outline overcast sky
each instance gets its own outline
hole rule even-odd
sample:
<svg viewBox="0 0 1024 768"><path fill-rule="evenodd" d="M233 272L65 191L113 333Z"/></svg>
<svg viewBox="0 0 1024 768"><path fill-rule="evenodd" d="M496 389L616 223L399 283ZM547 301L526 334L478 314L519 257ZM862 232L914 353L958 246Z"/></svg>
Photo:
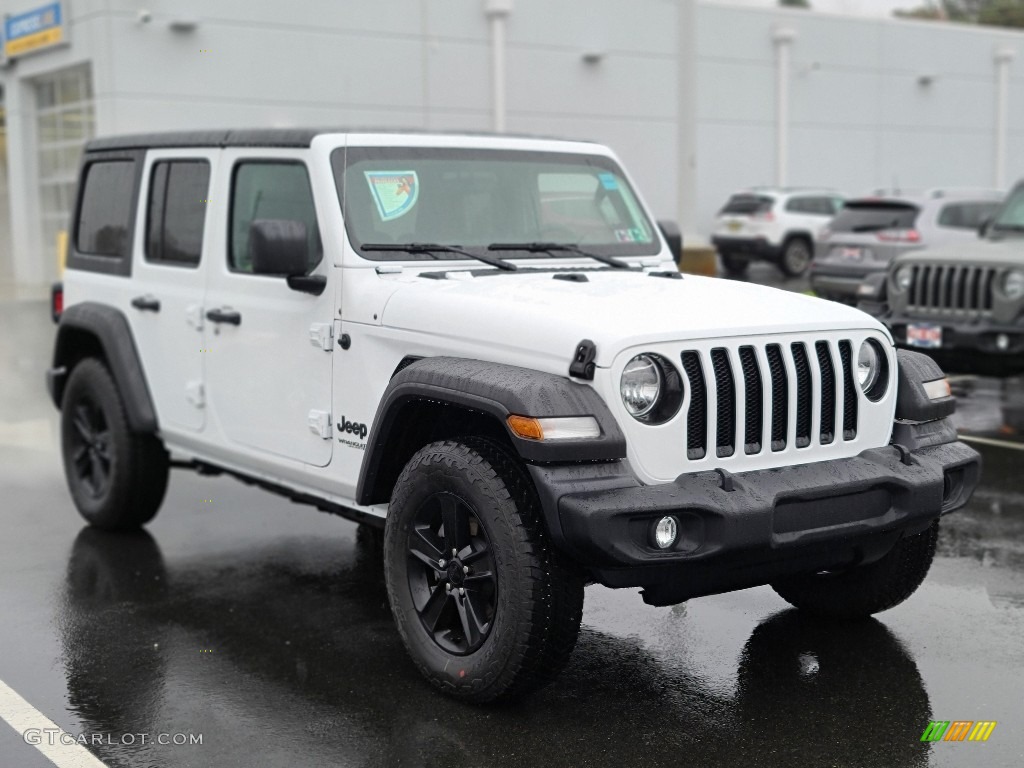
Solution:
<svg viewBox="0 0 1024 768"><path fill-rule="evenodd" d="M878 16L891 16L894 9L908 9L925 4L923 0L810 0L812 9L836 13L855 15ZM778 6L777 0L712 0L727 5L746 5L764 7Z"/></svg>

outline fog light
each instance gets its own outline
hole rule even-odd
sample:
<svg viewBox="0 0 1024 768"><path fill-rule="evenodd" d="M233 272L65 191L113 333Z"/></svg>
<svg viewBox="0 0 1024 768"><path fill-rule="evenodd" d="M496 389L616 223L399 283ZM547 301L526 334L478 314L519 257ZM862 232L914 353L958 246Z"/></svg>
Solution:
<svg viewBox="0 0 1024 768"><path fill-rule="evenodd" d="M678 523L675 517L667 516L660 519L655 526L653 536L655 545L660 549L667 549L675 543L678 532Z"/></svg>
<svg viewBox="0 0 1024 768"><path fill-rule="evenodd" d="M997 335L996 340L996 345L997 349L1001 351L1005 351L1009 348L1010 340L1008 335L1002 333Z"/></svg>

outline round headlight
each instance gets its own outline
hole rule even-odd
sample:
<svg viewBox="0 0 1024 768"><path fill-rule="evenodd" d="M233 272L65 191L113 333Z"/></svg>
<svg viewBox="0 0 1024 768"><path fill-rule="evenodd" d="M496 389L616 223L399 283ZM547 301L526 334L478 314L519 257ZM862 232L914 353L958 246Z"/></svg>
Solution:
<svg viewBox="0 0 1024 768"><path fill-rule="evenodd" d="M1024 271L1018 270L1011 270L1004 275L1003 282L1003 293L1011 300L1017 300L1024 297Z"/></svg>
<svg viewBox="0 0 1024 768"><path fill-rule="evenodd" d="M660 366L648 355L642 354L634 357L625 365L620 382L620 394L627 411L636 418L642 418L651 412L657 404L662 388L662 372Z"/></svg>
<svg viewBox="0 0 1024 768"><path fill-rule="evenodd" d="M903 266L897 270L894 278L895 286L901 291L905 291L909 289L911 285L913 276L913 268L910 266Z"/></svg>
<svg viewBox="0 0 1024 768"><path fill-rule="evenodd" d="M870 391L877 381L880 369L878 352L870 342L865 341L860 348L858 356L857 375L859 384L864 392Z"/></svg>

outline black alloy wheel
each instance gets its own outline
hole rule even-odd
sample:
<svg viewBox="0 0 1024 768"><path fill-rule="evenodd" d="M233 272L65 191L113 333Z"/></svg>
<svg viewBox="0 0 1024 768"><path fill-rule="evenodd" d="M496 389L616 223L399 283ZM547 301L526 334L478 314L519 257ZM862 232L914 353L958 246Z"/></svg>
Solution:
<svg viewBox="0 0 1024 768"><path fill-rule="evenodd" d="M488 537L475 512L466 501L451 493L441 492L427 497L416 512L408 541L408 581L415 609L424 628L441 649L456 655L466 655L479 649L491 630L496 609L498 587Z"/></svg>
<svg viewBox="0 0 1024 768"><path fill-rule="evenodd" d="M108 490L115 460L111 447L111 436L107 420L102 410L92 399L85 395L73 404L71 418L73 429L69 436L71 444L71 458L72 470L84 489L95 499L102 497Z"/></svg>

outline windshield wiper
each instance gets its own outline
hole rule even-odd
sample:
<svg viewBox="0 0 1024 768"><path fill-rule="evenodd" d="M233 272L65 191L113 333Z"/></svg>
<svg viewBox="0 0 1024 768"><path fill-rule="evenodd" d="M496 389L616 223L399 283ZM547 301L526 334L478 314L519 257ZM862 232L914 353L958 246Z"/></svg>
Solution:
<svg viewBox="0 0 1024 768"><path fill-rule="evenodd" d="M493 243L488 246L488 250L495 251L525 251L533 253L543 252L554 255L558 252L567 252L591 258L610 266L617 268L630 268L630 265L614 257L593 253L582 249L574 244L537 241L538 242L508 243Z"/></svg>
<svg viewBox="0 0 1024 768"><path fill-rule="evenodd" d="M419 253L431 255L438 253L454 253L472 258L497 268L508 271L515 271L519 268L516 265L502 259L484 254L477 254L457 246L431 243L372 243L360 245L360 250L367 251Z"/></svg>
<svg viewBox="0 0 1024 768"><path fill-rule="evenodd" d="M1003 224L997 223L991 224L991 230L997 231L1024 232L1024 224L1013 224L1007 223Z"/></svg>

